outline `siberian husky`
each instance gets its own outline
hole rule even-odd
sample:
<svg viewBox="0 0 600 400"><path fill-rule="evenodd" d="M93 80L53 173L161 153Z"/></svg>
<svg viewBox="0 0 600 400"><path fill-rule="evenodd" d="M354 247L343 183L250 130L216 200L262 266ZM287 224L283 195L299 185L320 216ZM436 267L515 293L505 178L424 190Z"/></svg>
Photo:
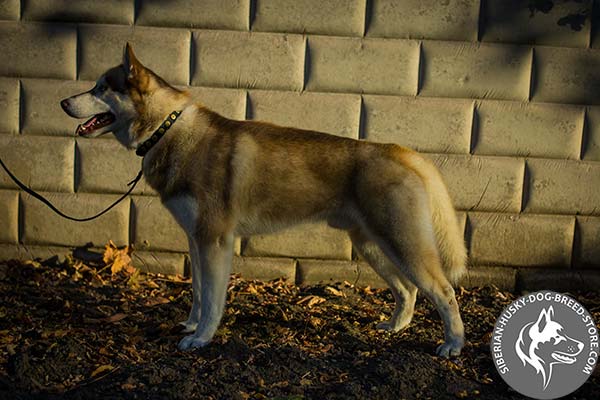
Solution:
<svg viewBox="0 0 600 400"><path fill-rule="evenodd" d="M143 156L143 174L188 236L192 267L193 303L188 319L183 323L190 334L180 341L179 348L183 350L208 345L217 330L224 310L226 291L232 261L234 237L268 233L300 222L325 221L331 226L348 232L355 248L388 284L397 303L391 319L378 325L381 330L397 331L409 325L413 314L417 290L421 290L437 308L445 326L445 341L437 349L437 354L446 357L459 355L464 342L464 330L452 284L465 272L466 252L463 237L446 186L434 165L416 152L394 144L380 144L340 137L324 133L252 121L239 121L228 119L191 100L190 95L171 86L137 59L131 46L127 43L122 63L103 74L91 90L63 100L60 106L73 118L91 118L77 127L76 134L90 139L112 131L119 142Z"/></svg>

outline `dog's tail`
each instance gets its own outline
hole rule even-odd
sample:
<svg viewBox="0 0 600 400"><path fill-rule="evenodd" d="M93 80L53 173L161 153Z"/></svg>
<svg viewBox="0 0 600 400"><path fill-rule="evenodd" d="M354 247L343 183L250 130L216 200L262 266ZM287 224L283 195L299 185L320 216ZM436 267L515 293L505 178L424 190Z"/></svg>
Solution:
<svg viewBox="0 0 600 400"><path fill-rule="evenodd" d="M464 239L464 234L461 230L458 221L448 190L437 167L430 161L415 152L411 152L409 165L421 178L429 196L433 227L438 249L445 275L452 284L456 284L462 276L466 273L467 255Z"/></svg>
<svg viewBox="0 0 600 400"><path fill-rule="evenodd" d="M432 206L432 219L437 243L445 273L452 284L456 284L459 280L466 272L467 256L467 252L464 240L464 232L461 231L453 204L442 178L436 168L432 165L431 167L434 171L435 177L431 184L430 195Z"/></svg>

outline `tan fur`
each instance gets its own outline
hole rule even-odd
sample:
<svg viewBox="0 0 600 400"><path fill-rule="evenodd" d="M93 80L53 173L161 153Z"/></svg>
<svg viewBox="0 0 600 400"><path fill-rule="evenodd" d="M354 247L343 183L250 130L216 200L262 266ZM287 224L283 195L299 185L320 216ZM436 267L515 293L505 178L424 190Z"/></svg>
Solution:
<svg viewBox="0 0 600 400"><path fill-rule="evenodd" d="M416 152L393 144L379 144L339 137L323 133L279 126L262 122L229 120L198 104L191 104L187 94L171 87L154 73L141 65L128 45L122 70L128 72L126 79L112 77L114 71L108 74L113 90L127 92L136 114L128 127L129 146L135 147L148 138L172 110L182 110L182 114L170 130L144 157L143 168L145 178L175 215L195 215L195 222L186 224L192 250L193 268L198 268L194 278L201 281L202 298L195 292L194 307L186 326L197 326L195 335L183 339L180 348L200 346L209 342L220 319L224 303L223 274L229 271L227 263L231 256L229 245L233 236L272 232L299 222L324 220L334 227L348 230L356 248L389 284L397 302L397 308L391 320L380 327L398 331L411 320L417 288L434 302L445 323L446 341L437 351L444 356L459 354L463 341L463 328L451 284L465 271L466 251L449 195L437 169Z"/></svg>
<svg viewBox="0 0 600 400"><path fill-rule="evenodd" d="M448 191L438 170L430 161L412 152L400 151L397 156L408 166L420 176L428 191L434 229L438 248L447 277L453 283L457 283L466 271L467 254L463 238L463 232L460 232L458 221Z"/></svg>

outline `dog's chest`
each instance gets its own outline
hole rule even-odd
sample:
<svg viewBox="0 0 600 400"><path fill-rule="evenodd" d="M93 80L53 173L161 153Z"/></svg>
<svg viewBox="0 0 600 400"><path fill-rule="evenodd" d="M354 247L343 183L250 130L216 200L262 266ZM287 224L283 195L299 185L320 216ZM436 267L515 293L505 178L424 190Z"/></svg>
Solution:
<svg viewBox="0 0 600 400"><path fill-rule="evenodd" d="M179 195L170 198L164 202L165 207L169 210L177 222L189 236L195 232L198 219L198 203L194 197L190 195Z"/></svg>

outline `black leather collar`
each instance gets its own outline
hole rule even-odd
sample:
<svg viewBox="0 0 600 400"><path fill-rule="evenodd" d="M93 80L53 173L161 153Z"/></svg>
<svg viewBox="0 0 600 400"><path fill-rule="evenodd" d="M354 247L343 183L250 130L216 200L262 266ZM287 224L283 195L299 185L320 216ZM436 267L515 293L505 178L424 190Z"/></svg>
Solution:
<svg viewBox="0 0 600 400"><path fill-rule="evenodd" d="M182 111L172 111L169 115L163 122L157 130L153 133L151 137L138 146L136 150L136 155L143 157L147 154L150 149L159 141L175 122L180 115Z"/></svg>

